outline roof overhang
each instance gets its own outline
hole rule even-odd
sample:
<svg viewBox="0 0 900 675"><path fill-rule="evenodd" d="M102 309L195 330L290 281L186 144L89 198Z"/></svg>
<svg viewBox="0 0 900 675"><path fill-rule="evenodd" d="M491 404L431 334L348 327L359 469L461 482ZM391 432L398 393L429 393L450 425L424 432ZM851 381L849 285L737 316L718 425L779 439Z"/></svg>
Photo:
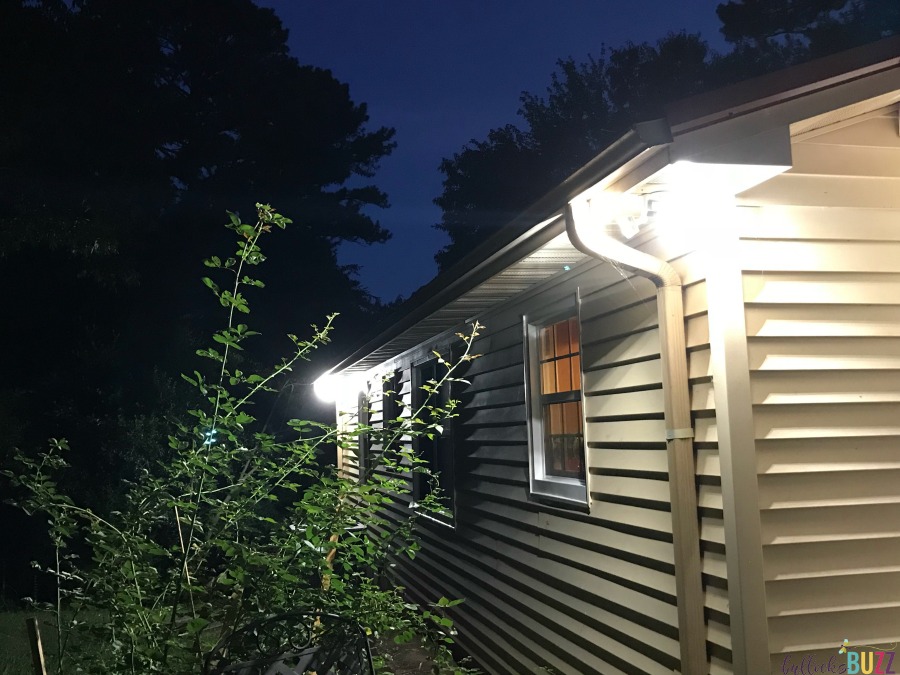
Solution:
<svg viewBox="0 0 900 675"><path fill-rule="evenodd" d="M567 205L606 192L620 192L641 185L644 191L680 185L691 172L717 181L718 189L735 194L791 166L791 133L799 123L868 102L882 102L900 92L900 37L895 37L677 102L666 109L666 119L639 124L557 187L412 296L382 329L328 372L359 374L453 328L582 259L583 255L559 242L566 228L563 215Z"/></svg>
<svg viewBox="0 0 900 675"><path fill-rule="evenodd" d="M364 371L401 353L425 340L448 330L558 272L565 266L578 263L584 256L569 246L551 246L547 255L535 253L565 234L564 209L567 202L602 178L622 175L641 162L647 154L671 140L664 122L660 120L638 125L602 152L588 164L527 209L451 267L412 295L383 328L329 371L333 373Z"/></svg>

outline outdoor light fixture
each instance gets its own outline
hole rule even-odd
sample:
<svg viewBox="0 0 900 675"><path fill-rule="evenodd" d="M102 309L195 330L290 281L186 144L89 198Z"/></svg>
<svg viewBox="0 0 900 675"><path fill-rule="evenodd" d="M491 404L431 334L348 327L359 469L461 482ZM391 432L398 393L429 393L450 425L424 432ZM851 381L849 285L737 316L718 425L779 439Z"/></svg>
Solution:
<svg viewBox="0 0 900 675"><path fill-rule="evenodd" d="M617 206L612 220L617 226L622 236L627 240L637 235L641 227L649 223L647 200L642 196L629 193L617 195Z"/></svg>
<svg viewBox="0 0 900 675"><path fill-rule="evenodd" d="M340 388L340 382L338 377L330 373L325 373L315 380L313 384L313 389L317 397L324 402L334 402L339 394Z"/></svg>
<svg viewBox="0 0 900 675"><path fill-rule="evenodd" d="M334 403L341 394L350 394L354 396L360 392L365 392L367 388L365 375L359 373L340 375L329 372L322 375L313 382L313 391L322 402Z"/></svg>
<svg viewBox="0 0 900 675"><path fill-rule="evenodd" d="M642 195L627 193L613 193L599 192L586 199L573 200L571 205L576 218L581 222L588 222L605 230L612 227L616 228L624 239L628 240L638 234L642 226L649 224L649 217L647 201Z"/></svg>

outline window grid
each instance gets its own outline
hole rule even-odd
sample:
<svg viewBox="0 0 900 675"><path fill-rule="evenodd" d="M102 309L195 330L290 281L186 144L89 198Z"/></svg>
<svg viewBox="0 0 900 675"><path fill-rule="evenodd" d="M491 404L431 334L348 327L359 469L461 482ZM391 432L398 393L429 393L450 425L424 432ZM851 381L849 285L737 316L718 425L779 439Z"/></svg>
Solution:
<svg viewBox="0 0 900 675"><path fill-rule="evenodd" d="M540 353L539 357L541 401L543 425L544 475L584 479L584 442L582 425L581 374L578 317L571 317L541 328L539 333Z"/></svg>

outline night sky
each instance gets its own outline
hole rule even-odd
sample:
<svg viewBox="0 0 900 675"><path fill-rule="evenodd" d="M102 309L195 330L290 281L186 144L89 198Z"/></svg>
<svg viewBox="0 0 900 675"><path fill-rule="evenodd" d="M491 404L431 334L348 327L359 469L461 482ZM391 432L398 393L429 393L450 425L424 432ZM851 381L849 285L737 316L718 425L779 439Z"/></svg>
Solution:
<svg viewBox="0 0 900 675"><path fill-rule="evenodd" d="M361 264L360 280L372 293L386 300L410 293L436 275L433 253L446 243L445 235L430 226L440 221L440 211L431 201L441 193L440 160L460 150L469 139L484 139L489 129L520 121L516 114L521 91L544 92L558 59L571 56L580 61L600 56L604 45L615 48L627 42L655 41L671 31L699 32L715 49L724 50L714 9L720 0L509 0L502 2L487 0L328 0L256 0L259 5L273 8L290 32L289 44L293 55L302 63L330 69L338 79L349 84L353 100L368 103L371 129L384 125L396 128L397 149L383 162L373 181L390 195L391 208L373 213L394 235L387 244L368 247L346 243L341 250L341 262Z"/></svg>

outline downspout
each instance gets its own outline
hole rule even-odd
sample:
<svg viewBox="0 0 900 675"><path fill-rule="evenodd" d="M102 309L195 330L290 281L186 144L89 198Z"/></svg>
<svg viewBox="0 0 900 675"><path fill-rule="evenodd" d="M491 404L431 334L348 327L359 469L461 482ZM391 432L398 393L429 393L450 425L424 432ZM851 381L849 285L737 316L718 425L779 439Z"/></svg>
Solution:
<svg viewBox="0 0 900 675"><path fill-rule="evenodd" d="M662 379L673 534L681 671L685 675L699 675L708 673L704 615L704 598L702 585L695 460L694 456L681 277L669 263L633 248L600 231L586 231L589 224L575 222L571 205L566 205L566 228L569 239L574 247L592 257L617 264L627 270L651 280L656 287L661 348Z"/></svg>

